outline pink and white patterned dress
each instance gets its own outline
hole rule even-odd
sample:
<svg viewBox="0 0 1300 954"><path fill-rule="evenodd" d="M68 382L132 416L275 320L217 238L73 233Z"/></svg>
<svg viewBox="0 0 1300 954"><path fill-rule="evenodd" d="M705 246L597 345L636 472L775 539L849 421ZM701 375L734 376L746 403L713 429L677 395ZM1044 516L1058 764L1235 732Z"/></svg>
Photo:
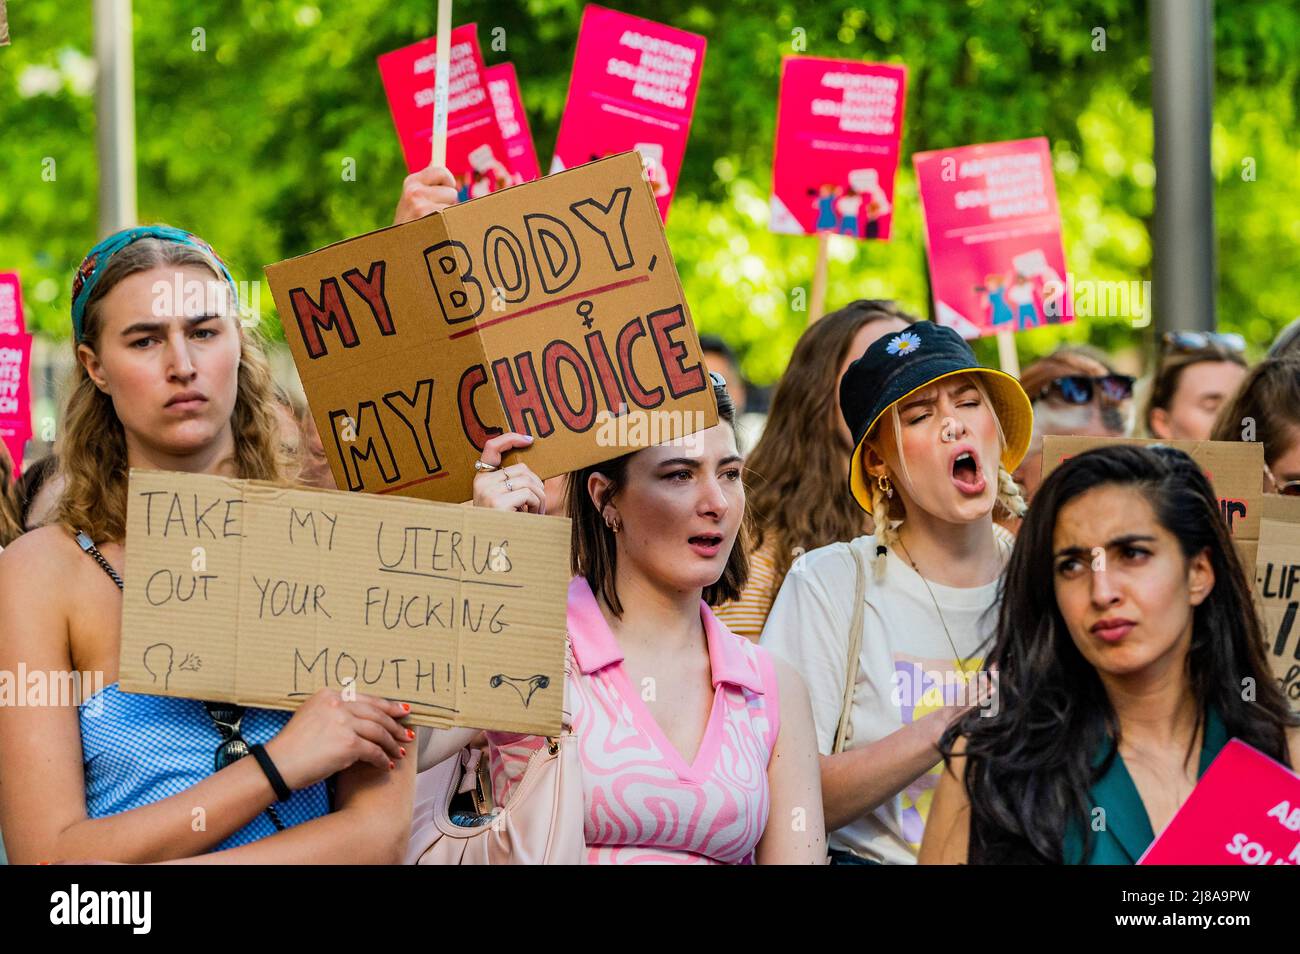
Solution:
<svg viewBox="0 0 1300 954"><path fill-rule="evenodd" d="M765 650L728 630L701 601L701 616L707 639L715 701L695 762L689 766L662 732L624 670L621 651L586 580L577 576L570 584L568 599L569 664L577 669L566 681L566 699L580 747L585 795L585 828L588 864L627 863L708 864L751 863L767 822L770 802L767 770L779 730L779 698L772 660ZM489 732L489 754L495 797L506 804L532 753L544 742L540 737Z"/></svg>

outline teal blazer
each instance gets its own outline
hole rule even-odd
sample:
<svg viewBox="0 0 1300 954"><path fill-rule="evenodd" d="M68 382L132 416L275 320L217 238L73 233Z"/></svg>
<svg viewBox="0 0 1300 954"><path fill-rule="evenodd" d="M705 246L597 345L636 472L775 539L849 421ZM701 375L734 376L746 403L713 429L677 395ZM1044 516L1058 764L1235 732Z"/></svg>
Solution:
<svg viewBox="0 0 1300 954"><path fill-rule="evenodd" d="M1065 835L1063 856L1066 864L1106 865L1134 865L1155 838L1147 811L1122 758L1116 754L1107 772L1089 790L1090 804L1096 808L1104 808L1104 830L1090 832L1092 840L1087 858L1083 859L1083 834L1076 825L1069 825ZM1228 741L1227 733L1218 711L1212 708L1207 711L1198 769L1199 780ZM1114 739L1108 739L1093 760L1093 768L1099 768L1115 748Z"/></svg>

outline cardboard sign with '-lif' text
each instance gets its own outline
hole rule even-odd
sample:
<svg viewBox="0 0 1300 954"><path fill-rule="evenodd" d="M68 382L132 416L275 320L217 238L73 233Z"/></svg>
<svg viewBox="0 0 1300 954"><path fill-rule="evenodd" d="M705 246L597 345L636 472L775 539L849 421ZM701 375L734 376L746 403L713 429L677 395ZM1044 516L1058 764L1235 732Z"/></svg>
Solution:
<svg viewBox="0 0 1300 954"><path fill-rule="evenodd" d="M1271 667L1292 710L1300 710L1300 499L1270 494L1261 498L1261 522L1255 580L1263 618L1266 648Z"/></svg>
<svg viewBox="0 0 1300 954"><path fill-rule="evenodd" d="M462 726L551 735L560 729L564 676L569 530L568 519L334 491L312 491L215 476L131 470L119 673L124 691L213 700L274 709L294 709L322 686L409 702L412 722L435 727Z"/></svg>
<svg viewBox="0 0 1300 954"><path fill-rule="evenodd" d="M1186 452L1204 471L1219 501L1220 509L1248 573L1255 565L1260 533L1260 503L1262 495L1264 456L1263 444L1255 442L1229 442L1062 436L1049 435L1044 437L1042 464L1043 480L1065 460L1094 448L1111 445L1153 446L1164 445Z"/></svg>
<svg viewBox="0 0 1300 954"><path fill-rule="evenodd" d="M466 202L417 220L339 243L265 269L286 334L339 489L458 502L472 497L473 465L490 436L504 428L536 437L536 444L506 462L523 461L543 479L697 432L717 423L716 405L696 333L638 154L627 152Z"/></svg>

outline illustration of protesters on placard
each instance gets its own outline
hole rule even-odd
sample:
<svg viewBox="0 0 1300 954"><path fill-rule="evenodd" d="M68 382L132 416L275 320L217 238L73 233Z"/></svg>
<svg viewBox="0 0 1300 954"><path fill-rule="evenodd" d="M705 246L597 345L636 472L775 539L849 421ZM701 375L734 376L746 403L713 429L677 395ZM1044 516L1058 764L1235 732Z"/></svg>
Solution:
<svg viewBox="0 0 1300 954"><path fill-rule="evenodd" d="M850 171L848 179L851 192L867 197L865 204L866 213L865 230L865 238L870 239L878 238L880 233L879 223L881 218L892 210L892 206L887 197L880 183L878 170L874 168L862 168Z"/></svg>
<svg viewBox="0 0 1300 954"><path fill-rule="evenodd" d="M471 151L468 157L474 177L469 189L469 198L476 198L502 189L510 184L510 175L504 164L496 158L490 145L484 144Z"/></svg>
<svg viewBox="0 0 1300 954"><path fill-rule="evenodd" d="M1059 274L1047 261L1045 254L1040 248L1015 256L1011 268L1003 274L994 273L986 276L984 283L974 289L983 296L985 322L994 329L1014 324L1016 330L1021 331L1047 323L1057 323L1062 313L1064 290Z"/></svg>
<svg viewBox="0 0 1300 954"><path fill-rule="evenodd" d="M865 168L849 171L846 186L824 183L817 188L808 188L807 193L812 200L811 205L818 211L813 231L820 233L828 232L849 236L856 239L879 237L879 220L893 208L880 184L877 169ZM865 237L862 228L865 212Z"/></svg>
<svg viewBox="0 0 1300 954"><path fill-rule="evenodd" d="M986 276L983 285L977 286L975 290L984 296L987 311L984 317L987 323L995 328L1014 322L1015 316L1007 300L1007 290L1004 275L994 273Z"/></svg>
<svg viewBox="0 0 1300 954"><path fill-rule="evenodd" d="M839 217L839 223L835 230L837 234L849 235L855 239L859 237L859 214L863 204L863 197L850 187L835 201L835 212Z"/></svg>
<svg viewBox="0 0 1300 954"><path fill-rule="evenodd" d="M651 184L653 193L656 198L668 195L670 190L667 174L663 164L663 145L658 143L636 143L633 148L641 155L647 181Z"/></svg>
<svg viewBox="0 0 1300 954"><path fill-rule="evenodd" d="M1035 319L1046 315L1046 322L1050 324L1058 323L1059 318L1063 315L1063 308L1065 288L1060 275L1048 262L1044 250L1035 249L1017 256L1013 260L1013 267L1018 275L1031 284L1037 305Z"/></svg>
<svg viewBox="0 0 1300 954"><path fill-rule="evenodd" d="M815 197L811 205L818 210L818 215L814 226L815 232L837 232L838 222L836 211L836 203L840 193L837 187L829 183L824 183L818 190L809 189L809 195Z"/></svg>
<svg viewBox="0 0 1300 954"><path fill-rule="evenodd" d="M1013 273L1012 281L1006 293L1013 307L1016 318L1018 331L1022 331L1029 327L1036 327L1039 323L1039 315L1036 307L1034 283L1030 278L1022 274L1018 270Z"/></svg>

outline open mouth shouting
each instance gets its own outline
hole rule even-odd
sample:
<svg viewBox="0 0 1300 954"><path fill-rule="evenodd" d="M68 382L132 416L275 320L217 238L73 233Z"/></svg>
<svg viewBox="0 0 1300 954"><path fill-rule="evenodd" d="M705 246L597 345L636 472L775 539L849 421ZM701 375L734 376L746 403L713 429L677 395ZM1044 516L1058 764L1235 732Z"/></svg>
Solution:
<svg viewBox="0 0 1300 954"><path fill-rule="evenodd" d="M698 555L705 558L712 558L719 553L724 539L721 533L703 533L691 537L687 540L692 550Z"/></svg>
<svg viewBox="0 0 1300 954"><path fill-rule="evenodd" d="M967 444L955 448L950 459L950 473L953 484L964 494L976 497L985 491L987 483L975 448Z"/></svg>

